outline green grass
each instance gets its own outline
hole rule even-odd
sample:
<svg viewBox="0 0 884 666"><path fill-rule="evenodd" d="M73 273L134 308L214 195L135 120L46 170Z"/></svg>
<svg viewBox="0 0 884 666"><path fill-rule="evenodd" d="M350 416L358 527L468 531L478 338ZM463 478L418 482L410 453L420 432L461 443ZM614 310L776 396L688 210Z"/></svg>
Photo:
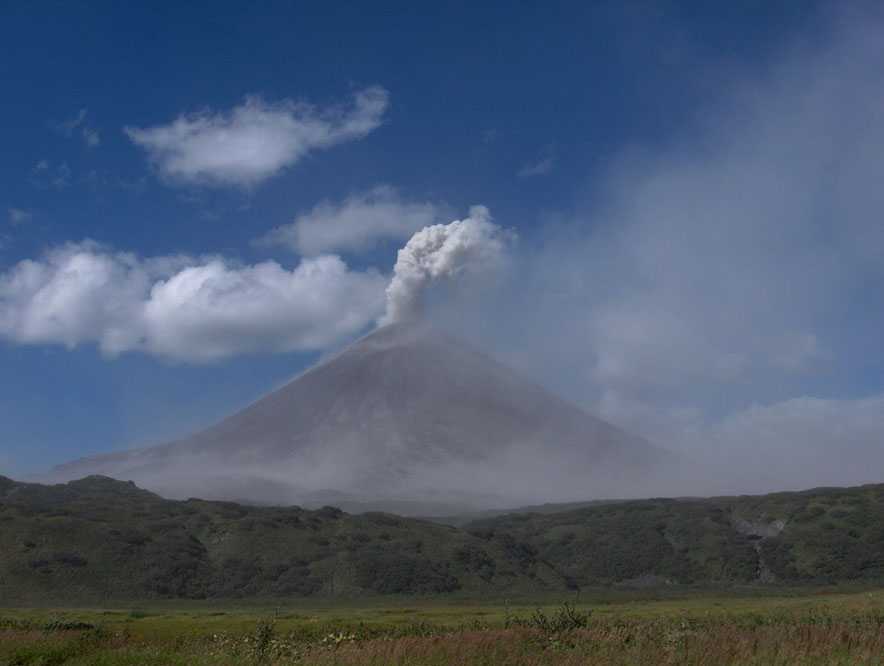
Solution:
<svg viewBox="0 0 884 666"><path fill-rule="evenodd" d="M0 609L0 666L158 664L402 664L631 664L884 664L884 565L884 485L749 497L616 502L557 512L497 516L457 528L383 514L349 515L330 507L316 511L201 501L169 502L129 484L96 477L55 487L13 483L0 477L0 603L10 608Z"/></svg>
<svg viewBox="0 0 884 666"><path fill-rule="evenodd" d="M21 608L0 610L0 666L67 664L81 665L160 664L569 664L573 663L674 664L884 664L884 590L791 592L762 597L752 590L710 596L708 592L663 599L638 599L634 593L599 592L573 604L571 620L557 621L564 599L523 599L508 603L477 600L375 599L360 602L215 604L207 602L152 603L104 608Z"/></svg>

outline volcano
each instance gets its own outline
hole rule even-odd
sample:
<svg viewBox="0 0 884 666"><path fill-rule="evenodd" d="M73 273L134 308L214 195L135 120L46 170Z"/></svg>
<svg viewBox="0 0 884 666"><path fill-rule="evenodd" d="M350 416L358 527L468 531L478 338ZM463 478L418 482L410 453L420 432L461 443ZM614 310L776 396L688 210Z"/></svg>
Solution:
<svg viewBox="0 0 884 666"><path fill-rule="evenodd" d="M264 503L334 504L349 510L377 509L424 515L469 509L510 507L519 503L558 501L615 495L618 483L648 474L661 453L642 439L632 436L591 415L461 341L419 322L382 327L271 393L206 430L167 444L82 459L53 469L51 477L58 482L96 473L131 481L171 498L197 497Z"/></svg>

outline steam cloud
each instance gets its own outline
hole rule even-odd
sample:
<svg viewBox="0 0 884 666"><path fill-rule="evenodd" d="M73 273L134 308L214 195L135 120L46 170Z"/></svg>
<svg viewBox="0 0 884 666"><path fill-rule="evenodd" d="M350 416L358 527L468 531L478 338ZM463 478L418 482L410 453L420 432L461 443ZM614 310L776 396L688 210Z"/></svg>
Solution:
<svg viewBox="0 0 884 666"><path fill-rule="evenodd" d="M0 274L0 340L21 344L60 344L70 348L93 342L110 358L134 350L177 361L208 362L260 351L314 350L327 348L376 321L384 306L385 277L374 268L355 272L339 256L326 254L305 258L290 271L272 260L248 266L220 257L165 256L148 258L112 250L90 241L55 247L36 260L23 260ZM428 226L416 233L399 253L392 281L386 286L386 312L380 324L391 323L419 315L423 293L433 280L488 270L498 265L511 234L493 223L486 207L474 206L466 219Z"/></svg>
<svg viewBox="0 0 884 666"><path fill-rule="evenodd" d="M381 326L419 317L422 311L423 295L431 283L442 278L452 278L464 272L482 269L496 264L502 256L510 236L508 232L492 222L490 212L485 206L478 205L470 208L469 217L446 224L431 225L414 234L405 246L399 250L392 280L386 291L387 305L386 312L379 322Z"/></svg>

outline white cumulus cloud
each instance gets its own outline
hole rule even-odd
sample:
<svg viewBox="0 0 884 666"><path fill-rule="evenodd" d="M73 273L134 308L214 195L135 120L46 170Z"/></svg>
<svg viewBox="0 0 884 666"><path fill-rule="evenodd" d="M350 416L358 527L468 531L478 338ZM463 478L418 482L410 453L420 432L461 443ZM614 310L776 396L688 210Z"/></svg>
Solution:
<svg viewBox="0 0 884 666"><path fill-rule="evenodd" d="M383 311L385 278L374 271L358 272L350 270L339 257L330 255L307 259L290 271L273 261L243 266L221 258L161 257L144 259L130 253L113 252L94 243L86 242L56 247L38 260L23 260L0 275L0 337L18 344L61 344L70 348L94 342L108 356L134 350L180 361L205 362L245 353L322 349L364 328Z"/></svg>
<svg viewBox="0 0 884 666"><path fill-rule="evenodd" d="M293 223L277 227L257 242L262 245L282 245L304 255L312 255L335 251L363 251L382 240L405 240L415 232L436 222L440 215L439 207L430 202L415 202L403 200L396 190L390 186L382 185L365 192L354 194L339 202L323 201L307 212L296 217Z"/></svg>
<svg viewBox="0 0 884 666"><path fill-rule="evenodd" d="M134 143L145 150L163 177L170 182L222 186L254 186L298 162L310 152L363 137L378 127L389 104L389 95L385 89L375 86L356 92L352 106L321 109L307 103L287 100L272 104L257 96L247 97L243 103L226 112L206 111L181 115L169 124L146 128L126 127L125 132Z"/></svg>

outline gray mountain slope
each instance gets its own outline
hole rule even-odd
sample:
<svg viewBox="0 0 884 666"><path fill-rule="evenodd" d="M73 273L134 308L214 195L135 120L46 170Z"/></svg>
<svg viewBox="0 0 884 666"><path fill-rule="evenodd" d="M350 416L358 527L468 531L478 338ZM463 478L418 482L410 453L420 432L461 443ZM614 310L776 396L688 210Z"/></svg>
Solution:
<svg viewBox="0 0 884 666"><path fill-rule="evenodd" d="M586 498L595 485L642 472L658 456L651 446L588 414L469 346L422 324L398 324L379 329L333 357L312 368L283 387L206 430L165 445L80 460L54 469L52 478L62 480L98 473L135 481L170 497L199 496L260 502L330 503L354 508L393 509L407 513L443 512L454 508L504 506L515 501Z"/></svg>

